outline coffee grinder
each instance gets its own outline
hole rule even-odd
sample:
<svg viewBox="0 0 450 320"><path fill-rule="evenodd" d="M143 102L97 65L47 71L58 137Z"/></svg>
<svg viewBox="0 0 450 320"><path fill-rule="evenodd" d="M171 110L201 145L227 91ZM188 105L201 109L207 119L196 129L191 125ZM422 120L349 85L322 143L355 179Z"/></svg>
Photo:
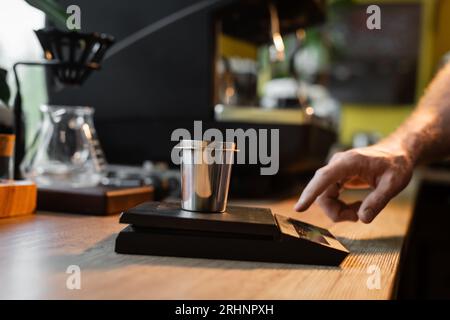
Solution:
<svg viewBox="0 0 450 320"><path fill-rule="evenodd" d="M180 151L182 185L181 202L148 202L126 211L120 216L120 222L129 225L117 235L115 247L116 253L239 260L287 263L338 266L350 252L330 233L324 229L290 218L272 213L270 209L233 206L227 206L227 198L234 155L237 151L234 142L181 141L177 147Z"/></svg>

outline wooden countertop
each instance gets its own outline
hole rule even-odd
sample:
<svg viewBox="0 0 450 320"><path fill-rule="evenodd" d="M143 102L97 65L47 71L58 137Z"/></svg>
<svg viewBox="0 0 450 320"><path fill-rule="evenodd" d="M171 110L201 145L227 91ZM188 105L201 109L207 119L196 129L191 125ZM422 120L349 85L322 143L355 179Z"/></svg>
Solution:
<svg viewBox="0 0 450 320"><path fill-rule="evenodd" d="M347 223L333 224L315 207L301 216L302 220L327 228L352 252L339 268L231 261L143 256L119 255L114 252L114 242L116 235L124 226L118 223L118 216L106 217L94 217L40 212L32 217L0 219L0 299L39 299L388 299L392 296L402 245L411 217L411 201L398 199L389 205L373 224L369 225ZM81 269L81 290L68 290L65 283L70 274L65 274L69 265L78 265ZM255 204L268 207L278 214L292 215L293 199ZM379 289L370 290L367 286L369 266L379 268L381 280Z"/></svg>

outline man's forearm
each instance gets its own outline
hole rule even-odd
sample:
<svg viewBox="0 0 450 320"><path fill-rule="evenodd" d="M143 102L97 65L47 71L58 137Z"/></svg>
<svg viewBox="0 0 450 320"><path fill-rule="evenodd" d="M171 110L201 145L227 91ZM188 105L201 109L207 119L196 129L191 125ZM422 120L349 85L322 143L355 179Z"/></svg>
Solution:
<svg viewBox="0 0 450 320"><path fill-rule="evenodd" d="M450 64L447 64L439 73L429 86L412 115L391 135L379 144L389 148L399 148L407 153L413 163L415 164L432 160L450 155Z"/></svg>
<svg viewBox="0 0 450 320"><path fill-rule="evenodd" d="M306 211L316 200L333 221L361 221L369 224L381 212L388 202L406 187L410 181L413 173L414 166L418 163L444 157L450 154L450 64L448 64L431 83L413 114L391 135L373 147L359 148L335 154L326 166L319 169L303 191L301 196L294 209L298 211ZM339 198L342 186L349 188L358 188L369 186L372 190L362 202L346 203Z"/></svg>

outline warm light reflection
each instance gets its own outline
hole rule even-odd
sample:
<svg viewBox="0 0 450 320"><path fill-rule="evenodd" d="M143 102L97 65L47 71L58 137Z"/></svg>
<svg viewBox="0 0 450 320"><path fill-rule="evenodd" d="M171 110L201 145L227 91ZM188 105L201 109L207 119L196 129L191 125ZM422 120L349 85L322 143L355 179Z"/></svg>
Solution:
<svg viewBox="0 0 450 320"><path fill-rule="evenodd" d="M50 51L46 50L45 53L45 59L47 60L51 60L53 59L52 55Z"/></svg>
<svg viewBox="0 0 450 320"><path fill-rule="evenodd" d="M225 93L227 97L231 97L234 96L235 92L234 88L233 87L230 87L226 88L226 89Z"/></svg>
<svg viewBox="0 0 450 320"><path fill-rule="evenodd" d="M314 109L312 107L308 107L305 109L305 113L309 116L315 115L314 114Z"/></svg>
<svg viewBox="0 0 450 320"><path fill-rule="evenodd" d="M296 32L296 36L298 40L303 41L306 37L306 30L304 29L298 29Z"/></svg>
<svg viewBox="0 0 450 320"><path fill-rule="evenodd" d="M88 140L92 140L92 136L89 125L86 123L85 122L82 126L82 129L84 133Z"/></svg>
<svg viewBox="0 0 450 320"><path fill-rule="evenodd" d="M271 25L271 32L273 41L276 51L276 59L280 61L283 61L285 57L285 48L282 36L281 37L280 27L280 23L278 13L276 6L272 3L270 3L269 6Z"/></svg>
<svg viewBox="0 0 450 320"><path fill-rule="evenodd" d="M284 60L284 56L285 48L284 43L282 37L280 33L276 33L273 35L273 39L274 45L277 51L277 56L279 59L280 60Z"/></svg>

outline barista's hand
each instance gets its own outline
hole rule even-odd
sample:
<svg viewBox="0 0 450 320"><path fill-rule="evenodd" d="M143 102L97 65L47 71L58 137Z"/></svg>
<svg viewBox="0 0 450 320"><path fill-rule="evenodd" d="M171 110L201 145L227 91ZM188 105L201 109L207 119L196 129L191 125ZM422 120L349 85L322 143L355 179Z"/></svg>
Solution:
<svg viewBox="0 0 450 320"><path fill-rule="evenodd" d="M346 221L361 221L365 223L371 223L378 214L388 203L394 197L407 186L411 179L413 168L413 162L405 150L394 150L388 146L376 145L370 147L352 150L334 155L328 165L318 170L303 192L298 202L295 206L296 211L306 211L316 199L318 203L328 216L335 222ZM347 204L339 200L339 194L342 188L356 189L371 188L372 192L361 202Z"/></svg>

